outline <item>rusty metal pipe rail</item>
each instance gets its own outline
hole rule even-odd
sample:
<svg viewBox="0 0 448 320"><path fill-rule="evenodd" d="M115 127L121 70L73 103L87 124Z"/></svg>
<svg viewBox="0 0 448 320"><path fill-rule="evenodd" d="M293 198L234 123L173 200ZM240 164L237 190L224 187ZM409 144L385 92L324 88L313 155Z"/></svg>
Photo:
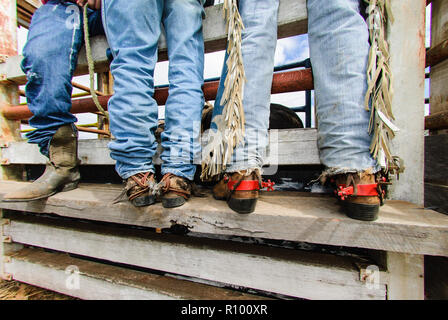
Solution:
<svg viewBox="0 0 448 320"><path fill-rule="evenodd" d="M292 71L275 73L274 76L271 92L272 94L312 90L313 88L313 79L311 69L301 69ZM20 120L29 119L32 115L32 114L27 105L17 105L1 104L0 109L3 117L9 120ZM96 112L97 110L96 106L91 98L72 100L72 104L71 113L75 114ZM219 84L219 81L205 82L203 88L205 100L215 100ZM165 105L169 92L169 88L164 87L162 88L156 88L155 91L154 97L158 104L159 105ZM102 107L107 111L107 104L111 96L99 96L98 99Z"/></svg>

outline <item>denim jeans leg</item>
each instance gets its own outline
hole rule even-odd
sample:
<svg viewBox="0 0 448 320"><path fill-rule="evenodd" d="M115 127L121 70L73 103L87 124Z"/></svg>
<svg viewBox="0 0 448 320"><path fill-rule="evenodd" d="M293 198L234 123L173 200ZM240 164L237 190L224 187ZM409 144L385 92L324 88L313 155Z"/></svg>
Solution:
<svg viewBox="0 0 448 320"><path fill-rule="evenodd" d="M245 138L244 143L236 147L230 164L225 168L228 173L253 168L261 168L266 154L266 149L268 142L268 133L270 106L270 98L274 63L274 59L277 37L277 19L279 0L261 0L257 1L247 0L240 0L239 9L245 28L242 34L242 51L244 68L247 80L244 88L243 103L245 115ZM225 62L212 116L222 114L223 108L220 103L224 88L223 84L227 71ZM212 123L212 128L216 129L216 125Z"/></svg>
<svg viewBox="0 0 448 320"><path fill-rule="evenodd" d="M71 80L76 64L78 53L82 43L81 16L79 7L71 3L59 3L59 1L50 1L35 12L29 29L27 42L23 50L24 58L21 65L28 81L25 90L29 109L33 114L29 121L30 125L36 129L26 135L31 143L35 143L39 145L41 153L48 156L48 148L52 137L59 127L66 124L74 123L77 118L70 113L72 88Z"/></svg>
<svg viewBox="0 0 448 320"><path fill-rule="evenodd" d="M124 179L140 172L154 171L152 159L157 149L157 144L154 133L157 127L158 117L158 106L153 97L154 91L154 70L157 60L157 46L161 30L160 25L164 0L103 0L103 22L110 47L114 58L111 64L111 71L114 78L114 94L109 101L108 107L110 114L110 131L116 139L109 143L111 157L116 161L116 171Z"/></svg>
<svg viewBox="0 0 448 320"><path fill-rule="evenodd" d="M370 113L364 109L364 99L367 88L367 78L366 74L369 50L368 27L360 13L359 0L338 0L326 1L324 5L318 0L307 0L310 55L313 68L318 128L318 144L321 162L328 168L327 172L334 174L350 171L360 171L370 169L377 171L376 161L371 157L369 149L371 141L368 131Z"/></svg>
<svg viewBox="0 0 448 320"><path fill-rule="evenodd" d="M167 42L169 63L169 96L166 103L165 112L165 128L161 136L163 151L161 155L162 163L162 174L171 173L193 181L196 167L193 161L200 153L200 145L199 141L202 109L204 105L204 99L202 90L204 67L204 43L202 31L202 23L203 5L197 0L188 0L182 1L164 0L163 24L165 29Z"/></svg>

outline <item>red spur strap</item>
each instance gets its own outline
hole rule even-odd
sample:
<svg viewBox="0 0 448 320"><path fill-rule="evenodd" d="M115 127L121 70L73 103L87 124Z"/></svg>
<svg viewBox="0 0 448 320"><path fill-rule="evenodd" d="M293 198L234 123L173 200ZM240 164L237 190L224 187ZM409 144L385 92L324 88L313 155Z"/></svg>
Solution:
<svg viewBox="0 0 448 320"><path fill-rule="evenodd" d="M241 181L236 189L234 189L234 187L237 183L237 181L233 180L229 180L227 183L228 189L234 191L232 190L239 191L253 191L260 190L260 185L258 180L245 180ZM268 180L268 182L262 182L262 184L261 188L267 188L267 191L272 191L274 190L273 185L274 187L275 183Z"/></svg>
<svg viewBox="0 0 448 320"><path fill-rule="evenodd" d="M347 186L343 184L337 186L337 190L336 191L338 196L344 201L345 197L353 195L354 196L378 196L378 185L376 184L360 184L356 186L357 190L356 194L355 194L353 186L345 187Z"/></svg>

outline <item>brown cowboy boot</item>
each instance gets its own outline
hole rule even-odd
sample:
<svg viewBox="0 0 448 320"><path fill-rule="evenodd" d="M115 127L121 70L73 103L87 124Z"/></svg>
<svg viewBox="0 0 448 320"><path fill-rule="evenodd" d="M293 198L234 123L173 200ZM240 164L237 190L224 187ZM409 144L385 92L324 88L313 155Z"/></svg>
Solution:
<svg viewBox="0 0 448 320"><path fill-rule="evenodd" d="M77 134L70 123L59 128L54 135L50 143L49 150L49 157L44 174L38 179L26 187L14 192L9 193L4 196L3 201L8 202L26 202L46 198L60 191L68 191L76 188L80 180L79 165L80 161L77 156Z"/></svg>
<svg viewBox="0 0 448 320"><path fill-rule="evenodd" d="M156 203L156 196L155 187L157 183L154 176L153 172L141 172L143 173L138 173L130 177L126 180L126 184L124 189L122 193L118 196L114 203L120 202L118 201L125 193L128 199L134 206L139 207L147 206Z"/></svg>
<svg viewBox="0 0 448 320"><path fill-rule="evenodd" d="M216 200L226 200L230 208L238 213L243 214L252 213L255 209L257 201L259 197L259 189L266 187L270 190L273 190L274 183L269 180L267 183L262 182L261 176L258 170L246 170L223 175L225 176L213 187L213 195Z"/></svg>
<svg viewBox="0 0 448 320"><path fill-rule="evenodd" d="M380 205L382 206L385 192L382 189L382 185L386 183L384 179L379 179L377 175L364 172L359 173L348 173L334 176L334 181L336 185L336 189L335 193L340 197L342 207L347 216L354 219L365 221L373 221L377 219Z"/></svg>
<svg viewBox="0 0 448 320"><path fill-rule="evenodd" d="M168 208L172 208L181 206L191 197L192 193L192 183L188 179L175 175L171 173L166 173L163 177L160 183L162 190L162 203L163 207Z"/></svg>

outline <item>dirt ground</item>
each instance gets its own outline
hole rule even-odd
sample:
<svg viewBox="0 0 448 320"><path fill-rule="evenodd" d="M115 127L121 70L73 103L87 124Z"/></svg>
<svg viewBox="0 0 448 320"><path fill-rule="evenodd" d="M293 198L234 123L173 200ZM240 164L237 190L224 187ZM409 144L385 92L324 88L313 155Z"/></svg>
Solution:
<svg viewBox="0 0 448 320"><path fill-rule="evenodd" d="M51 291L45 290L45 289L29 285L15 281L6 281L0 280L0 300L76 300L78 299L68 296L64 295Z"/></svg>

